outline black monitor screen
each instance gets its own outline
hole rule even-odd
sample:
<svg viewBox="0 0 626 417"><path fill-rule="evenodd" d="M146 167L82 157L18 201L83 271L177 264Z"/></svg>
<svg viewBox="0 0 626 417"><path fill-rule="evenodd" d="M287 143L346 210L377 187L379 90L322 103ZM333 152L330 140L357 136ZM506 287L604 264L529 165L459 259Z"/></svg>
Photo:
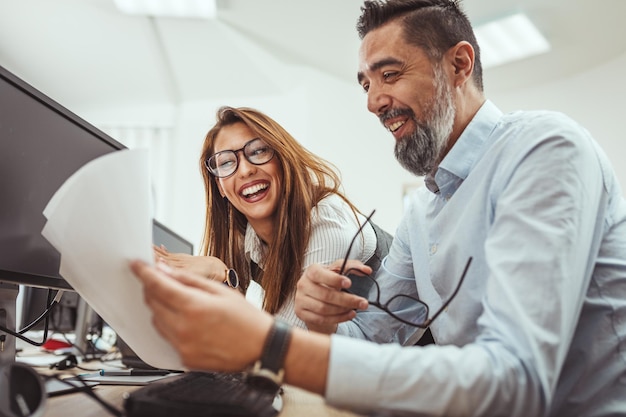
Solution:
<svg viewBox="0 0 626 417"><path fill-rule="evenodd" d="M153 227L152 231L153 235L153 243L158 246L164 245L170 253L183 253L193 255L193 244L180 236L161 223L153 219Z"/></svg>
<svg viewBox="0 0 626 417"><path fill-rule="evenodd" d="M86 163L100 156L126 147L52 100L0 66L0 281L14 282L31 286L66 289L72 289L59 274L60 255L41 234L46 220L42 213L49 200L67 178Z"/></svg>

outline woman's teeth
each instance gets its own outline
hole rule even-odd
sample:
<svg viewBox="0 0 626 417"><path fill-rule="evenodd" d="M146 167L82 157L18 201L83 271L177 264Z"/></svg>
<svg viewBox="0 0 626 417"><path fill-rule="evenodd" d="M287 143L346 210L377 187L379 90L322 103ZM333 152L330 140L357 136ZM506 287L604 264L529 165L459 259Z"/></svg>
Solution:
<svg viewBox="0 0 626 417"><path fill-rule="evenodd" d="M246 188L242 191L242 195L245 197L249 197L249 196L257 193L267 188L269 184L257 184Z"/></svg>

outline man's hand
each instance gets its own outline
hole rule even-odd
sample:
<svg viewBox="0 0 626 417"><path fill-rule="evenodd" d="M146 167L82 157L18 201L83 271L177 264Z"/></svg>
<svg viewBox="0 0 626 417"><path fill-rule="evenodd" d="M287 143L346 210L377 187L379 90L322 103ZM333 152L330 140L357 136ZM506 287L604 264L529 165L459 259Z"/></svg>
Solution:
<svg viewBox="0 0 626 417"><path fill-rule="evenodd" d="M143 284L145 301L153 314L153 323L158 332L164 336L178 352L184 365L189 369L227 371L241 371L250 365L259 358L273 319L270 315L261 311L245 300L241 294L223 285L182 269L171 268L161 262L155 268L141 261L136 261L131 264L131 269Z"/></svg>
<svg viewBox="0 0 626 417"><path fill-rule="evenodd" d="M295 300L295 313L307 326L311 330L322 333L330 334L335 332L339 323L351 320L356 316L356 309L365 310L368 306L367 300L354 294L350 294L340 290L347 289L352 285L349 278L338 273L340 267L343 260L338 260L330 266L312 265L307 268L298 282ZM358 261L350 260L346 265L346 270L360 271L365 274L370 274L372 269Z"/></svg>

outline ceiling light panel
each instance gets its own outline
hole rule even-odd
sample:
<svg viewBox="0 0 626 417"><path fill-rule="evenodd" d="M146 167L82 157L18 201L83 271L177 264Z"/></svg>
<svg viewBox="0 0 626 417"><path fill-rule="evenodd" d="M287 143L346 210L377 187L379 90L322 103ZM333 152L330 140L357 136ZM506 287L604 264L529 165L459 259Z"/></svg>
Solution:
<svg viewBox="0 0 626 417"><path fill-rule="evenodd" d="M484 68L493 67L547 52L550 48L550 44L524 13L519 13L475 27L475 33L481 52L481 62Z"/></svg>
<svg viewBox="0 0 626 417"><path fill-rule="evenodd" d="M124 13L132 15L147 16L171 17L184 18L195 18L208 19L215 18L217 9L216 4L216 0L114 0L116 7Z"/></svg>

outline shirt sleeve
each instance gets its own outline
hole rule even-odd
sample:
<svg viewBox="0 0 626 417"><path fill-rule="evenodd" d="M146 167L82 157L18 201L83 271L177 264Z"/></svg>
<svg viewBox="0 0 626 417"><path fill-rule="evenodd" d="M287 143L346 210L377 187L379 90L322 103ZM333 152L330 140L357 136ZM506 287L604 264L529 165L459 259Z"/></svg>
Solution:
<svg viewBox="0 0 626 417"><path fill-rule="evenodd" d="M359 228L360 224L350 206L338 196L333 195L324 199L313 209L312 216L311 234L305 254L303 266L305 268L313 264L321 264L328 265L339 259L344 258L353 237ZM355 240L351 252L350 258L360 260L364 262L368 260L374 252L376 247L376 236L372 227L368 224L363 230L362 235ZM365 220L360 216L360 222Z"/></svg>
<svg viewBox="0 0 626 417"><path fill-rule="evenodd" d="M357 217L349 205L337 195L330 195L322 200L312 211L311 232L309 240L304 256L303 269L313 264L319 264L328 265L345 256L352 239L360 227L359 221L366 221L362 214ZM371 225L366 225L352 246L350 258L366 262L376 250L376 234ZM295 297L289 297L278 313L277 316L298 327L306 328L306 324L295 315Z"/></svg>

